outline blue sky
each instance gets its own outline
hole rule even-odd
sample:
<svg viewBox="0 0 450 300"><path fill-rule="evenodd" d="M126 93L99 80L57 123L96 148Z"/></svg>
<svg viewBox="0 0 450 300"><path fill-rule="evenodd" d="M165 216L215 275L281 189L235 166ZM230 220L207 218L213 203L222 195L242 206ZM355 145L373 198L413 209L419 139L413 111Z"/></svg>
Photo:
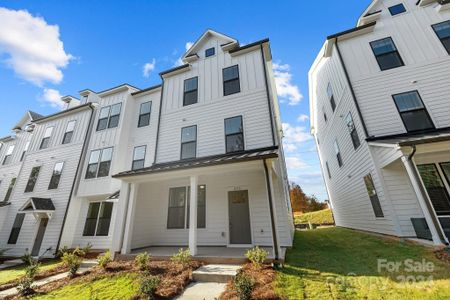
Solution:
<svg viewBox="0 0 450 300"><path fill-rule="evenodd" d="M174 66L185 50L186 44L196 40L206 29L210 28L238 39L243 45L266 37L270 38L280 96L282 117L285 129L287 149L286 153L290 179L300 184L307 194L315 194L321 199L327 199L314 143L309 134L309 116L307 73L327 35L354 27L359 16L371 0L347 1L345 6L339 1L160 1L26 1L15 0L11 1L0 1L0 98L2 106L0 117L0 136L8 135L10 129L28 109L44 114L52 113L60 109L57 104L59 95L78 95L78 91L87 88L97 91L103 90L125 82L141 88L160 83L158 73Z"/></svg>

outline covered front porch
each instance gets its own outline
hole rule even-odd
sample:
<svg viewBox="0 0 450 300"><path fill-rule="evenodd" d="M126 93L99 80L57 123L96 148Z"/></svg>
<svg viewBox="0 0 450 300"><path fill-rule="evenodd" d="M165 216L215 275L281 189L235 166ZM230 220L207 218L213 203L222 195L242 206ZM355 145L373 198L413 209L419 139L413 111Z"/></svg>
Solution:
<svg viewBox="0 0 450 300"><path fill-rule="evenodd" d="M146 250L155 258L166 259L176 253L181 248L188 249L194 258L217 263L244 260L246 251L255 246L264 247L269 253L270 259L284 260L284 250L280 241L284 236L283 222L277 222L277 202L285 198L284 191L278 182L276 168L276 151L267 150L251 157L241 154L239 158L229 156L219 164L216 160L183 162L175 166L153 167L148 172L139 172L135 175L122 177L123 181L118 208L123 213L118 213L117 225L120 221L120 215L126 216L123 220L123 232L112 235L122 238L113 240L114 252L120 252L121 258L128 258Z"/></svg>

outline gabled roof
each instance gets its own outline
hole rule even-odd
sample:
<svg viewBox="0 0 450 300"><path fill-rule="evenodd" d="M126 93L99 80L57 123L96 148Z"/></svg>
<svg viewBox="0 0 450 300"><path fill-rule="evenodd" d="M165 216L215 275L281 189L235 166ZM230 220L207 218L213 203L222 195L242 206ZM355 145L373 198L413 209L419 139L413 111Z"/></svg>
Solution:
<svg viewBox="0 0 450 300"><path fill-rule="evenodd" d="M210 29L208 29L191 47L182 57L183 62L187 57L188 57L195 54L204 41L208 39L212 36L214 36L221 39L225 41L224 44L231 43L238 43L238 41L237 40L233 38Z"/></svg>
<svg viewBox="0 0 450 300"><path fill-rule="evenodd" d="M32 211L54 211L55 207L51 199L49 198L44 198L32 197L24 203L24 205L18 210L23 212Z"/></svg>
<svg viewBox="0 0 450 300"><path fill-rule="evenodd" d="M27 111L22 117L19 121L13 128L13 130L18 129L22 129L22 127L35 120L43 117L42 115L32 111Z"/></svg>

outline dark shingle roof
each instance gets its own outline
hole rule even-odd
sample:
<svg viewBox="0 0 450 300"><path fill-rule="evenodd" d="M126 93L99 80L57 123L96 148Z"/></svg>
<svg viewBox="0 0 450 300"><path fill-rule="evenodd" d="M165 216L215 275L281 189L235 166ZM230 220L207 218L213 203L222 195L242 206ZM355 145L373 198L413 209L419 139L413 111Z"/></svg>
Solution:
<svg viewBox="0 0 450 300"><path fill-rule="evenodd" d="M33 121L34 120L39 119L44 117L44 116L38 113L31 111L29 111L29 113Z"/></svg>

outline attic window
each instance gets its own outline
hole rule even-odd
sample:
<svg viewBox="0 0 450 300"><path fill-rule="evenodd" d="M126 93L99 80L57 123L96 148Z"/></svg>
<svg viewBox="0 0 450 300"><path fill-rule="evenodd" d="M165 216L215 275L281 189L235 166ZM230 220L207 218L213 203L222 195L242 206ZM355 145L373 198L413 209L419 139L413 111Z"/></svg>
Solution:
<svg viewBox="0 0 450 300"><path fill-rule="evenodd" d="M392 6L388 8L392 16L393 16L406 12L406 10L405 6L401 3L400 4Z"/></svg>
<svg viewBox="0 0 450 300"><path fill-rule="evenodd" d="M213 47L211 48L209 48L205 50L205 57L209 57L215 55L215 48Z"/></svg>

